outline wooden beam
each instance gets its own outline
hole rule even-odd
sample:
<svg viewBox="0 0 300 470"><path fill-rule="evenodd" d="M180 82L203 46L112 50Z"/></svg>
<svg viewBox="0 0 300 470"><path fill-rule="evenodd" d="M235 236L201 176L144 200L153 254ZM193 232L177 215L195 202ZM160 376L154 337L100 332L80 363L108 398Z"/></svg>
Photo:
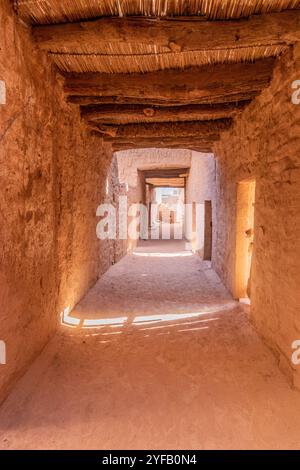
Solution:
<svg viewBox="0 0 300 470"><path fill-rule="evenodd" d="M176 175L167 175L169 174L165 175L161 175L157 173L154 173L156 174L144 176L146 177L144 178L150 179L154 179L158 178L169 179L180 178L180 176Z"/></svg>
<svg viewBox="0 0 300 470"><path fill-rule="evenodd" d="M92 123L92 129L107 136L106 139L110 139L113 141L117 139L139 139L164 138L187 138L191 137L202 138L208 138L214 140L219 137L220 132L227 130L232 126L232 119L224 119L209 121L196 121L186 122L164 123L154 123L132 124L121 126L98 126ZM109 127L109 132L105 129Z"/></svg>
<svg viewBox="0 0 300 470"><path fill-rule="evenodd" d="M184 187L185 185L185 180L183 179L177 178L171 179L159 178L156 178L152 179L146 180L146 184L150 184L154 186L167 187Z"/></svg>
<svg viewBox="0 0 300 470"><path fill-rule="evenodd" d="M167 148L200 149L202 149L198 151L207 152L211 152L214 144L219 140L219 136L214 136L214 138L193 138L195 137L184 138L180 137L176 138L171 138L163 137L157 138L121 139L114 139L108 138L99 133L92 131L92 133L97 135L98 137L102 137L103 141L111 144L114 150L118 150L140 148Z"/></svg>
<svg viewBox="0 0 300 470"><path fill-rule="evenodd" d="M162 178L166 179L171 178L177 178L184 177L180 175L184 175L187 176L189 172L189 168L171 168L167 169L161 169L143 170L144 177L147 179L150 178Z"/></svg>
<svg viewBox="0 0 300 470"><path fill-rule="evenodd" d="M141 148L158 148L181 149L190 149L196 151L207 153L212 153L213 145L216 141L210 137L204 138L197 137L197 138L192 137L186 138L172 138L162 137L158 138L130 139L112 139L95 130L91 130L91 135L100 138L104 142L111 144L113 151L118 151Z"/></svg>
<svg viewBox="0 0 300 470"><path fill-rule="evenodd" d="M113 151L121 151L133 149L154 148L182 149L188 149L200 152L207 153L211 153L213 150L213 142L207 142L199 140L176 139L153 139L149 140L146 139L142 140L129 141L123 140L115 141L112 146ZM97 133L98 137L103 137L103 135Z"/></svg>
<svg viewBox="0 0 300 470"><path fill-rule="evenodd" d="M214 49L221 49L278 44L289 44L300 40L300 12L295 10L278 13L274 13L254 16L249 19L218 21L206 21L200 18L191 20L175 19L121 18L102 18L83 22L44 26L34 26L33 31L34 38L42 49L54 52L61 51L74 51L88 46L89 52L97 52L106 43L117 45L127 44L152 45L174 52Z"/></svg>
<svg viewBox="0 0 300 470"><path fill-rule="evenodd" d="M167 70L142 74L117 74L85 73L79 74L73 73L65 74L65 92L71 95L96 96L105 97L118 96L124 98L130 98L133 102L140 99L173 101L190 104L214 101L217 96L230 96L230 94L259 92L269 84L272 74L275 58L268 58L251 63L217 64L212 66L194 67L182 71L172 70Z"/></svg>
<svg viewBox="0 0 300 470"><path fill-rule="evenodd" d="M178 177L180 176L174 175L176 176L172 175L174 176L168 175L163 175L155 174L152 176L153 175L147 176L144 177L148 180L149 179L166 179L164 180L172 179L170 180L175 179L185 179L183 178Z"/></svg>
<svg viewBox="0 0 300 470"><path fill-rule="evenodd" d="M108 125L111 124L125 124L141 122L162 122L191 121L217 119L229 117L233 117L244 109L250 102L250 100L236 103L223 104L174 106L168 107L158 107L138 105L115 105L87 106L81 108L81 115L85 120Z"/></svg>
<svg viewBox="0 0 300 470"><path fill-rule="evenodd" d="M173 98L167 101L162 99L157 98L155 99L135 98L115 96L109 96L101 97L103 96L75 95L69 95L67 98L67 103L84 106L119 105L140 105L145 107L149 106L168 107L180 107L187 104ZM253 99L261 92L260 88L259 90L235 93L234 92L223 95L212 95L207 98L203 98L195 101L195 104L228 104L246 101L250 102Z"/></svg>

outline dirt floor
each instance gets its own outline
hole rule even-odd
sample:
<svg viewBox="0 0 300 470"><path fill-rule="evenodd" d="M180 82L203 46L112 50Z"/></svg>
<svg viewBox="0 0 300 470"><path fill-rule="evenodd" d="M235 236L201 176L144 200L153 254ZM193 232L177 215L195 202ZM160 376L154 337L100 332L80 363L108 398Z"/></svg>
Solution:
<svg viewBox="0 0 300 470"><path fill-rule="evenodd" d="M300 393L292 390L279 369L272 353L266 348L249 323L242 307L231 298L208 263L187 251L182 243L177 241L163 242L144 242L136 251L111 268L81 302L73 312L64 314L60 330L16 387L2 407L0 413L0 449L224 449L300 448Z"/></svg>

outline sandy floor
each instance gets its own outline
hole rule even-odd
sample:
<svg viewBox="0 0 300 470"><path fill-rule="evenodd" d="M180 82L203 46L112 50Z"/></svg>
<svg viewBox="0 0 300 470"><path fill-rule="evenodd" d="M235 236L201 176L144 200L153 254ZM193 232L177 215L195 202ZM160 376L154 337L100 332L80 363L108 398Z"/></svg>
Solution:
<svg viewBox="0 0 300 470"><path fill-rule="evenodd" d="M141 449L300 448L300 393L292 390L279 370L272 354L263 344L247 321L246 314L231 298L207 263L201 263L197 257L185 251L181 243L173 241L166 243L158 242L141 246L135 254L128 256L110 270L88 294L71 314L63 316L65 324L16 387L0 410L0 449L76 448L87 449Z"/></svg>

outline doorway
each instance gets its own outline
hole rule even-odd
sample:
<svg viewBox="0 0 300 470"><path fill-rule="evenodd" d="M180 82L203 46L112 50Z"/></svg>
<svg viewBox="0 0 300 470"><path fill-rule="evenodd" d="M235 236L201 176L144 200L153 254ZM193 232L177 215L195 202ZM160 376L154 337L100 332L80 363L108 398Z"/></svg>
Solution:
<svg viewBox="0 0 300 470"><path fill-rule="evenodd" d="M204 224L204 252L203 259L209 261L211 260L212 256L212 201L208 200L204 202L204 215L205 219Z"/></svg>
<svg viewBox="0 0 300 470"><path fill-rule="evenodd" d="M256 184L255 180L249 180L238 183L237 192L236 234L236 253L235 276L235 297L239 299L246 299L249 303L251 298L252 264L252 260L254 245L254 229L255 207L255 194Z"/></svg>
<svg viewBox="0 0 300 470"><path fill-rule="evenodd" d="M183 229L184 207L185 190L184 187L173 187L170 186L166 187L153 187L153 196L151 206L151 227L150 227L152 239L183 239Z"/></svg>

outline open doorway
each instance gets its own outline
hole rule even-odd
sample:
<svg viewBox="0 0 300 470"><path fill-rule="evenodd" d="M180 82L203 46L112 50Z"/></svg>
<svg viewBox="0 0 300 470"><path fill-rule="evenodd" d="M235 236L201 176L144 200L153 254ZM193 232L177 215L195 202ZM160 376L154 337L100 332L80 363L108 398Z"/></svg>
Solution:
<svg viewBox="0 0 300 470"><path fill-rule="evenodd" d="M150 219L151 219L151 223L150 227L151 233L151 238L158 239L183 239L184 204L185 192L183 187L169 187L157 187L153 188Z"/></svg>
<svg viewBox="0 0 300 470"><path fill-rule="evenodd" d="M205 219L204 224L204 250L203 259L207 261L210 261L212 257L212 201L207 199L204 203L204 215Z"/></svg>
<svg viewBox="0 0 300 470"><path fill-rule="evenodd" d="M238 183L237 192L236 234L236 256L235 279L235 298L246 300L249 304L251 300L251 289L252 259L254 244L254 228L255 206L255 192L256 184L254 180L249 180Z"/></svg>

